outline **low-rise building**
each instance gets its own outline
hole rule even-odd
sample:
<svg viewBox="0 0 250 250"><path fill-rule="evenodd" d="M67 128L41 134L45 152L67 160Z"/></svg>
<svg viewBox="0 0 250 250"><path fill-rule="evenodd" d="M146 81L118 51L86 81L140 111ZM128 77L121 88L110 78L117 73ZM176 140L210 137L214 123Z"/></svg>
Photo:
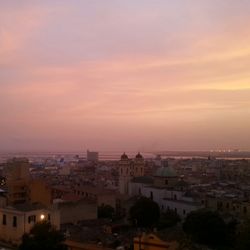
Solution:
<svg viewBox="0 0 250 250"><path fill-rule="evenodd" d="M24 233L29 233L32 228L36 222L40 222L44 220L50 221L52 225L59 229L60 227L60 217L58 211L54 210L47 209L43 206L39 204L17 204L19 205L9 206L4 208L0 208L0 240L7 242L14 245L18 245L21 241L22 237Z"/></svg>
<svg viewBox="0 0 250 250"><path fill-rule="evenodd" d="M111 250L111 248L107 248L102 246L102 245L95 244L78 242L70 240L66 240L65 242L66 246L67 244L68 250Z"/></svg>
<svg viewBox="0 0 250 250"><path fill-rule="evenodd" d="M80 221L84 220L88 220L97 219L97 203L92 201L80 200L72 201L74 200L62 201L64 200L59 201L59 199L56 204L52 206L59 211L61 219L60 218L61 224L71 223L75 224Z"/></svg>
<svg viewBox="0 0 250 250"><path fill-rule="evenodd" d="M170 250L177 250L178 248L178 243L175 241L167 242L162 240L154 234L143 234L142 236L136 237L134 239L134 250L140 250L144 249L151 250L165 250L163 249Z"/></svg>

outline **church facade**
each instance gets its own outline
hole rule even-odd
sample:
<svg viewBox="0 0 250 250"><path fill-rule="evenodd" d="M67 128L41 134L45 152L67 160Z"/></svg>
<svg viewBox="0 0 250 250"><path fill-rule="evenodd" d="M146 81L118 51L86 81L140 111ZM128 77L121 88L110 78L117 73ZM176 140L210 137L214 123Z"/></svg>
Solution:
<svg viewBox="0 0 250 250"><path fill-rule="evenodd" d="M128 195L129 193L129 184L131 180L135 177L144 176L144 172L145 162L143 157L139 152L134 159L129 159L127 155L124 153L121 157L121 158L119 162L119 192L122 194Z"/></svg>

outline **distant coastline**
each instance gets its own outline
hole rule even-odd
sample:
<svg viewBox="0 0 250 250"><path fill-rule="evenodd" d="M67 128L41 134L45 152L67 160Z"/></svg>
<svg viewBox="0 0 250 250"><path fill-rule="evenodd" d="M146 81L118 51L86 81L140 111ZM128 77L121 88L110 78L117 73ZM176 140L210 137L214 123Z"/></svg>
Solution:
<svg viewBox="0 0 250 250"><path fill-rule="evenodd" d="M225 151L227 152L221 151L156 151L154 152L141 152L145 159L154 158L159 154L163 158L202 158L213 157L221 159L250 159L250 151ZM67 159L72 158L79 155L79 158L86 158L86 152L75 151L77 152L12 152L8 153L4 152L0 152L0 160L2 161L10 158L17 157L26 157L30 159L54 158L63 158ZM122 151L99 151L99 159L104 161L105 160L119 160L122 153ZM130 158L133 158L137 152L129 152L129 151L125 153L127 153Z"/></svg>

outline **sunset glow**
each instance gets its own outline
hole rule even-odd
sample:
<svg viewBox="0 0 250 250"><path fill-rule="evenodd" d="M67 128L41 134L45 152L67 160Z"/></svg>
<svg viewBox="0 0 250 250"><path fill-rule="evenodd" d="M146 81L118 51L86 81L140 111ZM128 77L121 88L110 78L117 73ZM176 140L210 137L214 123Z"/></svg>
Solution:
<svg viewBox="0 0 250 250"><path fill-rule="evenodd" d="M250 14L250 1L246 0L211 1L183 0L111 0L99 1L61 0L49 1L14 0L0 2L0 150L83 150L89 148L101 150L135 150L140 151L165 150L206 150L224 148L250 149Z"/></svg>

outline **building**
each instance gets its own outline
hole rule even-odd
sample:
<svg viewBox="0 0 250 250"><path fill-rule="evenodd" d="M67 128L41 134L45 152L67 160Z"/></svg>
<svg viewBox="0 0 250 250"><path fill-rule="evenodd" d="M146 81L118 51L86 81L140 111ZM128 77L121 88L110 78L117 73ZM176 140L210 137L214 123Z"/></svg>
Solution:
<svg viewBox="0 0 250 250"><path fill-rule="evenodd" d="M68 250L112 250L111 248L107 248L102 246L102 245L88 243L84 243L70 240L66 240L65 243L67 246Z"/></svg>
<svg viewBox="0 0 250 250"><path fill-rule="evenodd" d="M87 150L87 161L97 162L99 159L99 153L97 152Z"/></svg>
<svg viewBox="0 0 250 250"><path fill-rule="evenodd" d="M128 156L124 153L121 157L119 164L119 192L122 194L129 194L129 182L135 177L144 176L144 170L145 164L144 159L140 153L137 154L135 158L135 159L132 160L128 158Z"/></svg>
<svg viewBox="0 0 250 250"><path fill-rule="evenodd" d="M229 214L242 219L250 218L250 203L249 201L245 201L239 198L237 195L233 194L223 194L219 195L213 194L207 194L204 201L205 205L205 207L211 210L217 211L223 214Z"/></svg>
<svg viewBox="0 0 250 250"><path fill-rule="evenodd" d="M30 199L31 203L39 203L44 205L45 206L50 206L53 202L53 189L47 184L45 180L40 179L36 179L31 181L30 181L29 185L30 195Z"/></svg>
<svg viewBox="0 0 250 250"><path fill-rule="evenodd" d="M21 243L21 240L24 233L29 233L32 228L36 222L40 222L44 220L50 221L52 225L59 229L60 227L60 217L58 211L54 210L47 209L43 206L39 204L31 204L25 203L27 204L20 204L3 208L0 208L0 240L9 243L13 245L17 245Z"/></svg>
<svg viewBox="0 0 250 250"><path fill-rule="evenodd" d="M94 202L83 200L72 201L68 200L70 201L59 201L53 205L53 209L54 208L60 212L60 220L61 224L71 223L76 224L80 221L85 220L90 220L97 219L97 204Z"/></svg>
<svg viewBox="0 0 250 250"><path fill-rule="evenodd" d="M178 248L178 243L175 241L167 242L162 240L154 234L145 234L145 233L141 236L135 237L134 240L134 250L173 250L177 250Z"/></svg>
<svg viewBox="0 0 250 250"><path fill-rule="evenodd" d="M13 205L22 203L29 202L29 186L30 176L29 169L30 165L28 159L24 158L14 158L10 160L9 159L3 171L6 179L7 195L7 202L9 205Z"/></svg>
<svg viewBox="0 0 250 250"><path fill-rule="evenodd" d="M158 169L154 175L153 178L144 176L145 177L139 177L133 178L129 184L129 192L130 196L136 196L141 195L149 198L156 202L159 206L162 211L171 210L175 211L179 216L183 218L190 212L204 207L201 202L198 196L189 190L189 185L178 176L173 168L169 166L165 163L162 167L158 168Z"/></svg>
<svg viewBox="0 0 250 250"><path fill-rule="evenodd" d="M115 208L116 204L116 198L117 194L116 191L112 190L105 189L88 185L78 185L74 187L73 188L74 195L78 196L80 200L81 199L82 199L96 202L98 206L105 205L109 205Z"/></svg>

